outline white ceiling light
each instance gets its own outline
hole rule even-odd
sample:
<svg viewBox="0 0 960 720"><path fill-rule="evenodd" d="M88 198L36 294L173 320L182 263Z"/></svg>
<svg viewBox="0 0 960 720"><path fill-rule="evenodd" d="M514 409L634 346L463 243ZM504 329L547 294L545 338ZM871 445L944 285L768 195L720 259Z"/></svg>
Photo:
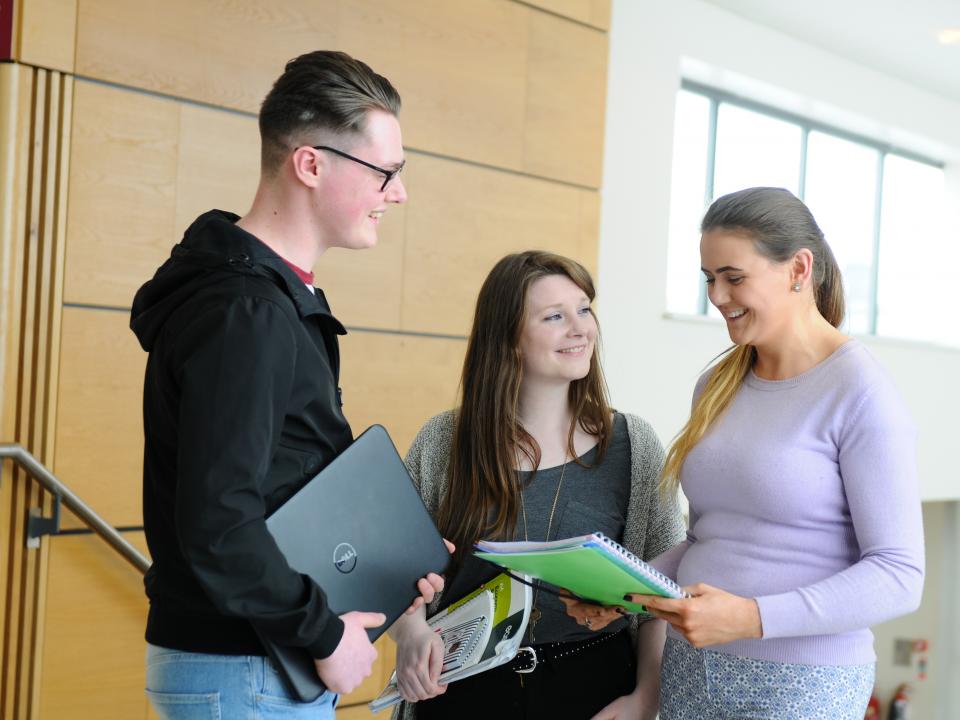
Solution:
<svg viewBox="0 0 960 720"><path fill-rule="evenodd" d="M938 34L938 39L941 44L944 45L960 44L960 28L948 28L940 31Z"/></svg>

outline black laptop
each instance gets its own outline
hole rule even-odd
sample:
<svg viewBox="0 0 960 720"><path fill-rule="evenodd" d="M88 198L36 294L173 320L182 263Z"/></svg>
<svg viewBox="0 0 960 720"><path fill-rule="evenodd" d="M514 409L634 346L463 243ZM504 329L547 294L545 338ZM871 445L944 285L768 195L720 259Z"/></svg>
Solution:
<svg viewBox="0 0 960 720"><path fill-rule="evenodd" d="M430 572L442 573L449 563L449 554L385 428L376 424L359 436L351 445L269 517L265 523L292 568L311 577L325 591L331 610L338 615L353 610L385 613L387 623L367 631L372 642L377 639L410 605L419 594L416 581ZM266 649L285 677L294 693L305 703L316 699L326 689L317 675L313 660L305 649L277 645L261 634Z"/></svg>

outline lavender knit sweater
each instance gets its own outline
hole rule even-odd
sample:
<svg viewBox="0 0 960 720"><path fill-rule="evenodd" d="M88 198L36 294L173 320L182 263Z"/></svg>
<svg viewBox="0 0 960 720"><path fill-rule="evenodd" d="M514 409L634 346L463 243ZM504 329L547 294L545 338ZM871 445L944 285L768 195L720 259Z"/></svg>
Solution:
<svg viewBox="0 0 960 720"><path fill-rule="evenodd" d="M820 665L866 664L875 660L870 626L917 609L921 595L924 563L923 537L915 457L915 430L903 403L887 374L859 341L848 341L820 364L795 378L770 382L750 373L727 410L688 455L681 472L682 487L691 505L687 540L659 557L654 564L684 585L703 582L758 601L764 639L736 641L710 649L758 659ZM704 387L706 375L698 382L697 393Z"/></svg>

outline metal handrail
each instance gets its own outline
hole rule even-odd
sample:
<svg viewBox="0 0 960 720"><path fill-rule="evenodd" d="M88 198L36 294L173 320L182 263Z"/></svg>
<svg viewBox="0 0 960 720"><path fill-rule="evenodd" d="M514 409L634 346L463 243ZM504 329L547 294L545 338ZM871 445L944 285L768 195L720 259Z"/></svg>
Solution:
<svg viewBox="0 0 960 720"><path fill-rule="evenodd" d="M118 531L95 512L29 452L19 444L0 443L0 462L4 458L9 458L19 465L45 489L58 498L81 520L92 530L109 544L126 560L143 574L150 568L151 562L125 539Z"/></svg>

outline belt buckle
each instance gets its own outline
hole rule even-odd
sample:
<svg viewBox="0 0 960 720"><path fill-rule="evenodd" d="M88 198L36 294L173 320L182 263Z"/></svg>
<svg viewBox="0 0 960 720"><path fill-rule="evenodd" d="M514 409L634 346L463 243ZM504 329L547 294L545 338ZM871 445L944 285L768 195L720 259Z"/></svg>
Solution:
<svg viewBox="0 0 960 720"><path fill-rule="evenodd" d="M533 672L536 668L538 664L538 660L536 652L532 647L524 646L519 649L516 658L519 659L521 654L527 652L532 659L532 666L528 668L516 669L515 672L521 674L528 674Z"/></svg>

